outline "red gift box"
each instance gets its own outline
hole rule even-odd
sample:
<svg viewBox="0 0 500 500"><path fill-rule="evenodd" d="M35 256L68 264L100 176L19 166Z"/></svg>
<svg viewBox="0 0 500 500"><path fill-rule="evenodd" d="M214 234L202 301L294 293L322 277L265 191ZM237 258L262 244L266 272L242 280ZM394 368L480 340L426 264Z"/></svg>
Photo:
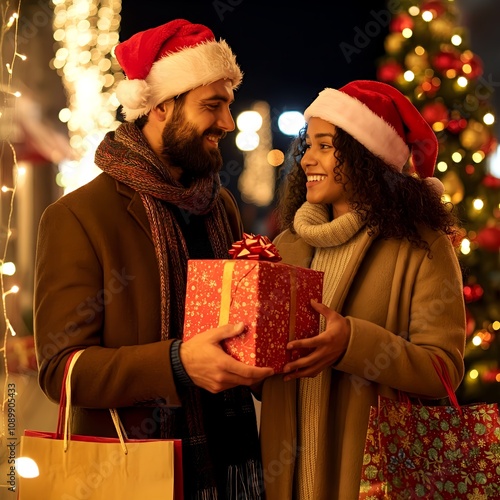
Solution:
<svg viewBox="0 0 500 500"><path fill-rule="evenodd" d="M311 299L322 302L323 272L276 262L282 259L267 238L244 235L253 238L264 238L264 252L246 248L239 252L236 243L230 252L235 259L217 259L209 260L193 259L188 261L188 268L183 341L187 341L196 334L221 325L244 322L246 329L241 335L222 341L223 347L232 357L249 365L258 366L271 366L277 373L281 373L285 364L305 354L305 350L287 350L286 345L290 340L311 337L319 332L319 315L310 304ZM263 254L275 261L261 260ZM243 258L237 257L238 252L244 254ZM262 256L254 258L247 255Z"/></svg>

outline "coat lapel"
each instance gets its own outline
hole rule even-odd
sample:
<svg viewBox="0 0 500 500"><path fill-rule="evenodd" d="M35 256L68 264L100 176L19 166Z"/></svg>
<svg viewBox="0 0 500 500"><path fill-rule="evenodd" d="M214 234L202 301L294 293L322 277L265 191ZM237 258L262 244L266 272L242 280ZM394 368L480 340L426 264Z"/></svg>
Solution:
<svg viewBox="0 0 500 500"><path fill-rule="evenodd" d="M140 194L128 186L118 181L116 183L117 192L130 200L128 204L127 209L131 216L135 219L151 240L152 240L152 235L150 225Z"/></svg>
<svg viewBox="0 0 500 500"><path fill-rule="evenodd" d="M368 235L367 231L365 231L356 245L337 287L329 307L334 310L340 312L349 291L351 285L362 262L365 255L376 237L376 235Z"/></svg>

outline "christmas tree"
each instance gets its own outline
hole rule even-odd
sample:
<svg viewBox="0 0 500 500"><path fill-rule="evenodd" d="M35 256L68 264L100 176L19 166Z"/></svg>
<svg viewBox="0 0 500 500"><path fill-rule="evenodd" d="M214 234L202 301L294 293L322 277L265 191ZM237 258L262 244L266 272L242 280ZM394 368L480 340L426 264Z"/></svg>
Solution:
<svg viewBox="0 0 500 500"><path fill-rule="evenodd" d="M402 0L390 9L392 14L388 33L385 39L385 53L377 65L377 78L396 87L406 95L420 111L435 132L439 142L439 151L435 176L439 177L445 186L444 197L455 205L463 225L462 238L457 244L457 253L463 269L464 285L463 289L467 315L467 333L465 355L466 374L456 394L463 404L480 401L500 402L500 179L492 175L489 165L497 144L494 128L495 114L490 101L494 89L483 73L483 65L480 57L471 50L467 28L460 25L460 11L453 0Z"/></svg>

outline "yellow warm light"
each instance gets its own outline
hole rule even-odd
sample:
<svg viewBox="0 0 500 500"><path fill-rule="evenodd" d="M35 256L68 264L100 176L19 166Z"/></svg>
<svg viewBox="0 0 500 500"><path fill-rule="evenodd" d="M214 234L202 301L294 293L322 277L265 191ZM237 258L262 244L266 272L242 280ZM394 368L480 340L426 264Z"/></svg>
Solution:
<svg viewBox="0 0 500 500"><path fill-rule="evenodd" d="M471 245L470 240L469 240L465 238L461 241L460 248L460 250L462 254L467 255L470 253L471 249Z"/></svg>
<svg viewBox="0 0 500 500"><path fill-rule="evenodd" d="M483 118L483 122L487 125L491 125L495 122L495 118L493 114L491 113L486 113Z"/></svg>
<svg viewBox="0 0 500 500"><path fill-rule="evenodd" d="M474 209L478 211L482 210L484 206L484 202L482 199L478 198L477 198L473 200L472 205Z"/></svg>
<svg viewBox="0 0 500 500"><path fill-rule="evenodd" d="M436 167L439 172L445 172L448 168L448 166L446 162L444 161L439 161Z"/></svg>
<svg viewBox="0 0 500 500"><path fill-rule="evenodd" d="M451 43L455 46L460 46L462 43L462 37L459 35L453 35L451 39Z"/></svg>
<svg viewBox="0 0 500 500"><path fill-rule="evenodd" d="M433 15L431 11L426 11L422 12L422 19L426 22L431 22L433 19Z"/></svg>
<svg viewBox="0 0 500 500"><path fill-rule="evenodd" d="M282 164L284 160L285 156L283 152L281 150L277 149L272 149L267 155L267 159L270 165L276 167Z"/></svg>
<svg viewBox="0 0 500 500"><path fill-rule="evenodd" d="M18 18L18 14L17 13L13 13L9 19L9 20L6 26L8 28L10 28Z"/></svg>
<svg viewBox="0 0 500 500"><path fill-rule="evenodd" d="M471 378L473 380L477 379L479 375L479 372L475 369L474 369L469 372L469 378Z"/></svg>
<svg viewBox="0 0 500 500"><path fill-rule="evenodd" d="M492 324L492 328L495 330L500 330L500 321L494 321Z"/></svg>
<svg viewBox="0 0 500 500"><path fill-rule="evenodd" d="M467 63L462 66L462 71L467 74L470 74L472 72L472 68L470 64Z"/></svg>
<svg viewBox="0 0 500 500"><path fill-rule="evenodd" d="M65 108L61 109L58 116L60 121L63 123L67 123L70 120L71 116L71 110L68 108Z"/></svg>
<svg viewBox="0 0 500 500"><path fill-rule="evenodd" d="M246 132L239 132L235 139L236 144L239 150L244 151L252 151L256 149L259 144L259 135L255 132L250 132L244 131Z"/></svg>
<svg viewBox="0 0 500 500"><path fill-rule="evenodd" d="M461 153L457 152L454 152L451 156L453 161L456 163L460 163L463 157Z"/></svg>
<svg viewBox="0 0 500 500"><path fill-rule="evenodd" d="M412 70L407 70L404 74L404 79L409 82L413 81L415 77L415 75Z"/></svg>
<svg viewBox="0 0 500 500"><path fill-rule="evenodd" d="M5 291L3 294L4 297L8 295L18 293L19 291L19 286L15 285L13 286L12 286L10 290Z"/></svg>
<svg viewBox="0 0 500 500"><path fill-rule="evenodd" d="M415 16L414 17L419 15L420 11L419 7L415 6L411 6L408 10L408 12L411 16Z"/></svg>
<svg viewBox="0 0 500 500"><path fill-rule="evenodd" d="M472 154L472 159L475 163L479 163L483 161L485 157L485 153L482 151L477 151Z"/></svg>
<svg viewBox="0 0 500 500"><path fill-rule="evenodd" d="M402 36L407 39L411 38L413 34L413 31L409 28L404 28L402 31Z"/></svg>
<svg viewBox="0 0 500 500"><path fill-rule="evenodd" d="M236 122L238 129L243 132L257 132L261 128L263 121L262 117L257 111L250 110L240 113L237 118Z"/></svg>
<svg viewBox="0 0 500 500"><path fill-rule="evenodd" d="M5 263L0 263L0 273L4 275L10 276L14 275L16 271L16 267L14 263L12 262L3 262Z"/></svg>
<svg viewBox="0 0 500 500"><path fill-rule="evenodd" d="M68 96L68 107L61 110L58 119L67 124L71 145L78 159L82 159L89 154L89 137L103 136L107 131L116 129L120 124L115 115L119 104L111 89L124 75L114 55L114 49L119 40L121 0L109 0L104 7L99 0L89 0L78 2L71 0L52 0L54 5L54 15L53 19L54 39L59 45L51 64L61 77ZM89 162L80 162L81 168L88 168ZM78 178L87 178L87 175L79 175Z"/></svg>
<svg viewBox="0 0 500 500"><path fill-rule="evenodd" d="M15 461L15 467L17 472L20 477L27 478L34 478L39 476L39 469L36 463L32 458L26 457L18 457Z"/></svg>
<svg viewBox="0 0 500 500"><path fill-rule="evenodd" d="M462 76L457 79L457 83L459 87L464 88L468 85L468 81L466 77Z"/></svg>

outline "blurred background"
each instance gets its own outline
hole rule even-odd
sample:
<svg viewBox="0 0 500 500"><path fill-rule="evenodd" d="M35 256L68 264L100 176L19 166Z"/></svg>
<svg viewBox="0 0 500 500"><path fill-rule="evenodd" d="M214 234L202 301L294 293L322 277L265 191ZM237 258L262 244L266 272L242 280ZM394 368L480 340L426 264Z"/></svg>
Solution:
<svg viewBox="0 0 500 500"><path fill-rule="evenodd" d="M275 237L277 229L273 213L275 196L283 176L283 159L290 141L303 124L302 111L324 87L338 88L354 79L377 79L398 87L419 108L438 136L440 149L436 173L446 186L445 197L459 208L465 229L456 249L464 270L464 295L467 306L466 376L458 392L461 402L500 401L500 161L497 150L500 124L496 118L500 104L500 33L497 27L500 17L500 5L497 0L401 0L348 2L341 7L313 1L296 8L285 2L230 0L166 2L122 0L1 0L0 187L0 272L2 299L0 378L4 389L2 413L4 424L0 447L0 498L14 498L3 471L7 466L9 450L5 444L7 384L15 385L15 433L18 438L25 428L55 430L56 407L42 395L37 385L32 322L33 266L38 219L47 205L100 174L93 162L93 152L105 133L120 125L120 112L112 90L123 76L112 52L115 45L133 34L179 17L209 26L217 38L225 38L234 51L245 75L232 109L238 128L221 143L224 160L221 182L237 197L247 231Z"/></svg>

